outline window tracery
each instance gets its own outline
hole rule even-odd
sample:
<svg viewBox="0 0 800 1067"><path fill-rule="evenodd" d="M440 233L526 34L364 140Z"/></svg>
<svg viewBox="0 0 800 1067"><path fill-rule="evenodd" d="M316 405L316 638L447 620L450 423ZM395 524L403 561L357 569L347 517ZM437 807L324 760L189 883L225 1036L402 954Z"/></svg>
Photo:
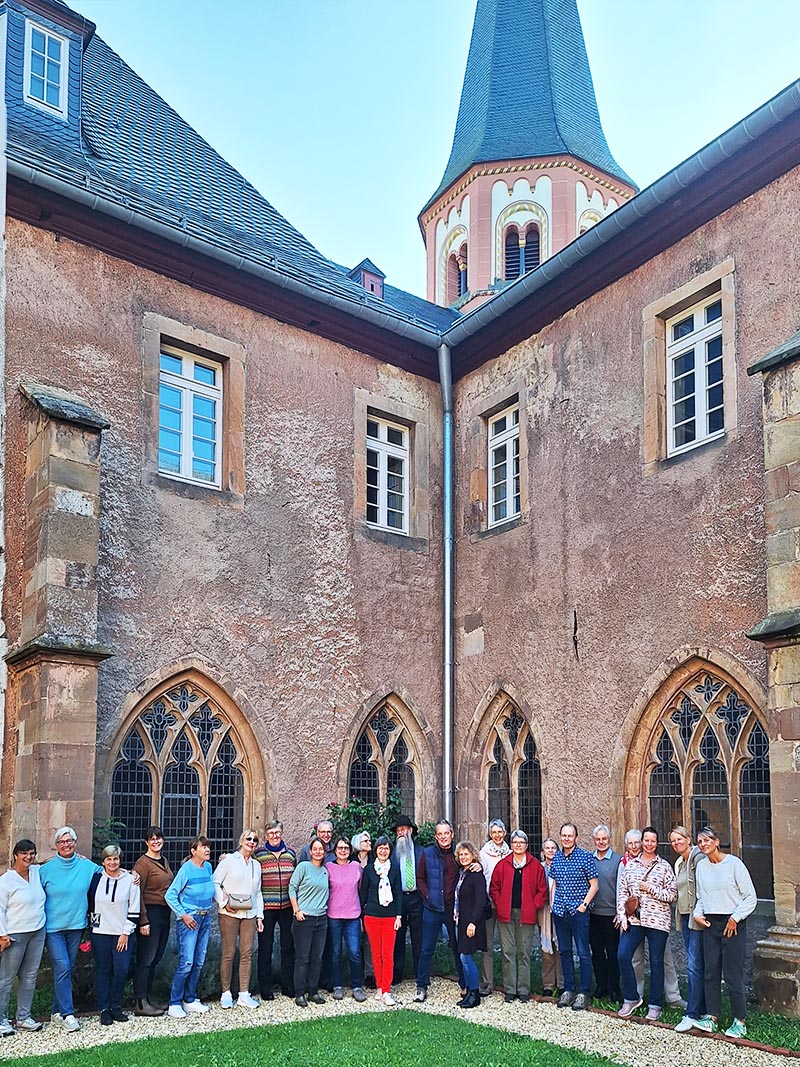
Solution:
<svg viewBox="0 0 800 1067"><path fill-rule="evenodd" d="M370 803L386 803L389 791L399 791L403 813L414 815L418 788L417 771L418 765L411 738L395 708L385 702L373 713L361 732L354 747L348 774L348 796Z"/></svg>
<svg viewBox="0 0 800 1067"><path fill-rule="evenodd" d="M511 701L507 701L497 717L488 737L485 762L487 807L487 822L494 818L501 818L509 831L518 827L528 835L530 852L538 856L542 840L542 805L541 770L535 743L529 726L517 707Z"/></svg>

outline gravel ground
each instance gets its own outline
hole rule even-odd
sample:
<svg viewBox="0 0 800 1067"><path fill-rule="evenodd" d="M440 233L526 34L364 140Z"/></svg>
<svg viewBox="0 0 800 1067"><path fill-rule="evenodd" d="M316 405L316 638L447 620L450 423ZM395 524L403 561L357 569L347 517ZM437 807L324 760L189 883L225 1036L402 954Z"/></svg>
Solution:
<svg viewBox="0 0 800 1067"><path fill-rule="evenodd" d="M566 1047L597 1053L635 1067L720 1067L786 1067L786 1057L735 1044L731 1042L679 1034L665 1027L626 1023L599 1012L580 1012L556 1009L555 1003L505 1004L500 993L484 999L480 1008L462 1012L454 1006L459 994L452 981L434 980L425 1005L412 1004L413 986L407 981L395 991L403 1006L433 1014L458 1015L469 1021L504 1029ZM122 1041L165 1036L181 1036L188 1033L241 1028L247 1026L291 1022L302 1019L391 1010L377 1004L373 995L361 1006L348 997L339 1003L329 998L327 1005L301 1009L295 1006L294 1000L277 995L275 1001L263 1004L257 1009L223 1009L214 1001L209 1013L176 1020L165 1016L155 1019L131 1017L128 1023L101 1028L97 1016L81 1018L82 1030L74 1035L48 1023L41 1032L1 1039L0 1059L15 1059L25 1055L61 1052Z"/></svg>

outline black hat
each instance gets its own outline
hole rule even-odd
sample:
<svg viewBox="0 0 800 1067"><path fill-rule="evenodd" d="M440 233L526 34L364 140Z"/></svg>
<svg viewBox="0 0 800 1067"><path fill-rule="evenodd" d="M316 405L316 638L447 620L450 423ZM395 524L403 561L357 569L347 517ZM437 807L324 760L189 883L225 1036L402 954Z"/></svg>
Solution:
<svg viewBox="0 0 800 1067"><path fill-rule="evenodd" d="M395 833L399 827L410 827L414 834L417 832L418 828L416 824L406 815L399 815L394 826Z"/></svg>

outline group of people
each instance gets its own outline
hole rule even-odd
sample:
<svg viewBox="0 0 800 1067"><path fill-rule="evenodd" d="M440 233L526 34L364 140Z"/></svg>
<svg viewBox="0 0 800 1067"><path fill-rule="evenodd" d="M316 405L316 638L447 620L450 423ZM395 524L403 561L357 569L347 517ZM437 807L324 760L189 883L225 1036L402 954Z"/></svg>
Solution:
<svg viewBox="0 0 800 1067"><path fill-rule="evenodd" d="M343 961L346 957L351 997L363 1003L371 967L377 1000L389 1008L397 1003L392 989L404 976L407 932L410 936L417 1003L427 1000L433 954L442 932L446 932L460 988L459 1008L473 1008L494 989L494 936L499 937L505 1002L528 1002L534 930L539 929L544 996L561 991L557 1006L578 1011L590 1006L594 976L597 995L623 1002L618 1015L628 1019L643 1002L645 947L650 956L647 1020L659 1019L664 998L686 1010L676 1030L718 1031L721 977L724 972L734 1018L726 1033L737 1038L746 1034L744 980L746 920L756 905L755 889L743 862L722 852L715 830L705 826L694 844L685 826L670 831L675 867L658 855L658 833L651 827L626 833L624 855L612 851L608 826L595 827L593 852L578 847L578 829L569 822L544 842L540 859L531 854L526 834L492 819L484 847L456 837L447 819L436 823L434 844L418 846L412 819L400 816L392 839L363 832L335 839L333 824L323 819L299 855L285 843L281 821L269 822L262 841L256 829L244 830L237 850L223 856L213 869L208 839L194 837L186 860L174 874L164 854L164 834L156 825L146 830L145 851L128 871L122 867L119 846L105 847L101 866L77 854L75 830L62 826L55 835L56 857L38 868L35 843L24 838L15 845L12 865L0 878L0 1035L42 1028L30 1011L44 944L53 963L53 1021L71 1032L80 1029L73 1006L72 975L87 919L95 962L95 995L102 1025L128 1021L121 1003L132 960L135 1015L181 1018L210 1010L198 997L198 984L206 955L214 903L219 921L221 1008L257 1008L260 1002L250 994L252 951L258 939L258 983L261 1000L274 999L272 961L276 927L280 938L280 990L302 1008L325 1002L325 988L339 1001L344 997ZM179 954L167 1006L153 1003L153 980L168 943L173 914ZM682 1001L668 945L674 903L687 952L688 1001ZM10 1023L7 1010L15 977L18 981L16 1021ZM239 951L236 999L232 991L234 956Z"/></svg>

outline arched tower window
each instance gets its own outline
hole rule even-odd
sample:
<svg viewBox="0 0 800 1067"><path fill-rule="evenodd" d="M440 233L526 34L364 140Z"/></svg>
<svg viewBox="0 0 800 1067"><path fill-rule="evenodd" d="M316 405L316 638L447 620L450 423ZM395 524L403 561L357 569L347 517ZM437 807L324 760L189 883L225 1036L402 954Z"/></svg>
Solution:
<svg viewBox="0 0 800 1067"><path fill-rule="evenodd" d="M516 706L507 697L490 732L487 744L485 762L487 809L487 823L492 818L502 818L508 829L520 828L528 835L530 851L536 856L540 852L542 839L542 807L541 770L534 740L529 726Z"/></svg>
<svg viewBox="0 0 800 1067"><path fill-rule="evenodd" d="M374 711L358 737L350 761L348 779L348 796L370 803L386 803L391 790L399 791L402 811L412 816L415 812L418 792L418 762L411 738L395 706L387 700Z"/></svg>
<svg viewBox="0 0 800 1067"><path fill-rule="evenodd" d="M120 844L127 864L131 865L141 852L144 829L153 822L162 826L166 837L165 852L174 870L186 853L187 840L201 832L212 841L212 859L234 848L243 825L245 788L241 747L229 721L211 697L198 684L184 680L148 703L124 736L111 780L111 817L122 824Z"/></svg>
<svg viewBox="0 0 800 1067"><path fill-rule="evenodd" d="M461 298L466 295L468 290L468 245L465 243L460 250L458 255L459 277L459 290L458 294Z"/></svg>
<svg viewBox="0 0 800 1067"><path fill-rule="evenodd" d="M447 300L448 304L454 303L459 297L461 289L461 272L459 267L458 256L453 252L448 258L446 276L446 284Z"/></svg>
<svg viewBox="0 0 800 1067"><path fill-rule="evenodd" d="M723 847L742 857L748 865L760 898L773 896L768 738L755 712L732 683L706 665L675 690L665 704L648 746L649 757L645 773L645 787L650 821L665 838L672 824L684 824L695 834L708 823L719 833Z"/></svg>
<svg viewBox="0 0 800 1067"><path fill-rule="evenodd" d="M531 224L527 228L525 235L525 243L520 249L520 273L527 273L537 268L540 264L540 231L539 226L535 224Z"/></svg>
<svg viewBox="0 0 800 1067"><path fill-rule="evenodd" d="M503 277L506 281L515 279L521 274L521 256L520 239L518 230L516 226L510 226L506 232L504 246L504 270Z"/></svg>

